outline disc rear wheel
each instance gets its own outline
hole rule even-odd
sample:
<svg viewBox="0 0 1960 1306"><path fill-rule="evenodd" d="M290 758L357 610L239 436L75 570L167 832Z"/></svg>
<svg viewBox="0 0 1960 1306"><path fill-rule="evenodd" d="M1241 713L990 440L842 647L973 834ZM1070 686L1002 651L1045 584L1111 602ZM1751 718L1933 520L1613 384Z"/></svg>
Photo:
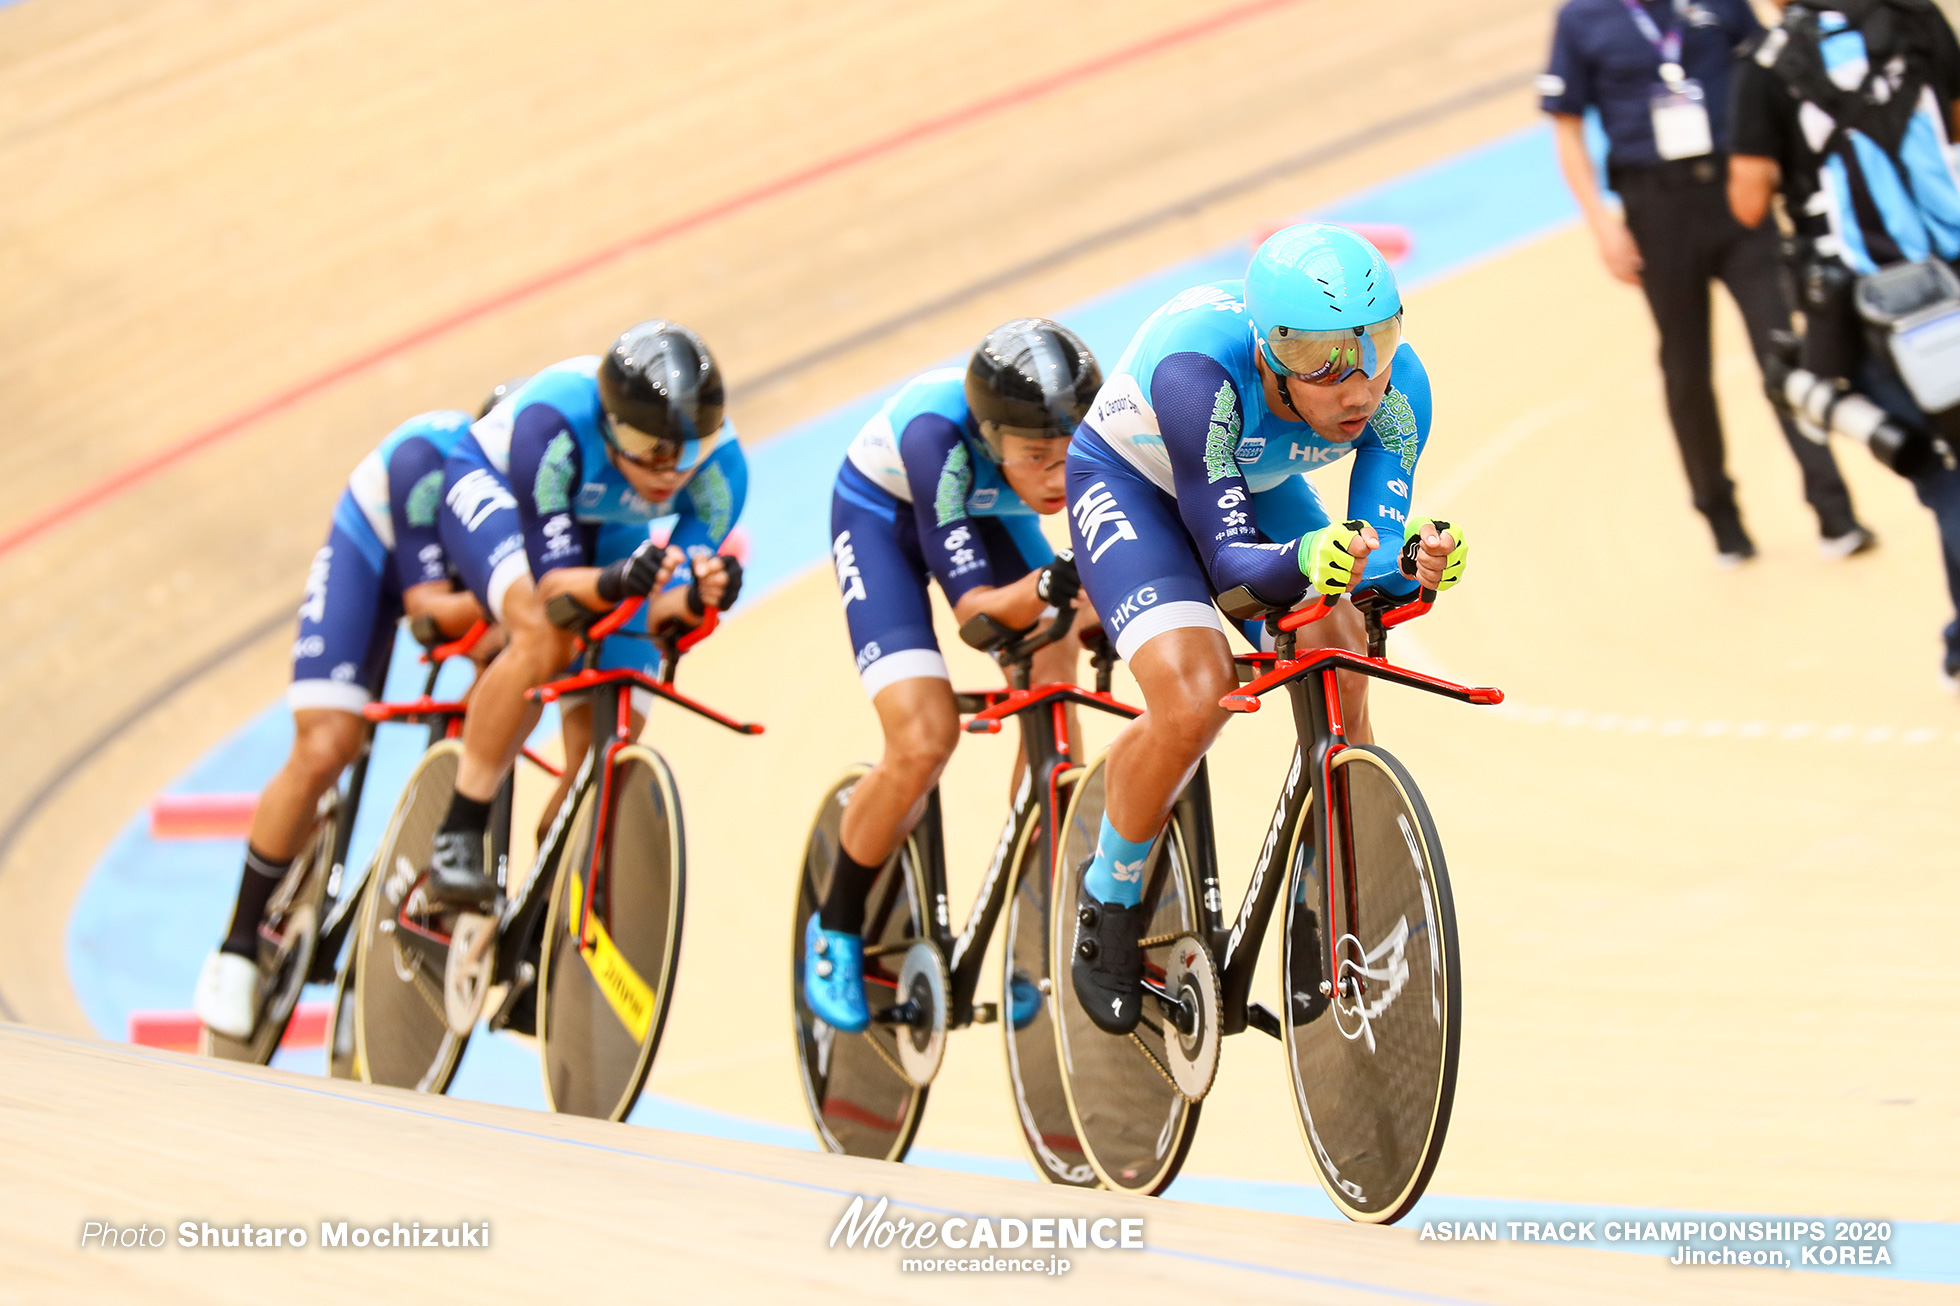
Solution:
<svg viewBox="0 0 1960 1306"><path fill-rule="evenodd" d="M1069 1109L1083 1153L1107 1187L1135 1193L1156 1194L1168 1186L1180 1168L1196 1129L1200 1106L1179 1091L1171 1077L1164 1039L1178 1035L1152 997L1145 996L1142 1019L1133 1034L1120 1038L1097 1029L1083 1010L1070 977L1081 866L1094 854L1105 804L1103 759L1098 759L1079 780L1065 825L1063 858L1055 886L1052 931L1057 1046ZM1187 834L1180 818L1174 813L1147 866L1143 901L1153 906L1144 932L1146 977L1162 982L1170 944L1179 936L1201 927Z"/></svg>
<svg viewBox="0 0 1960 1306"><path fill-rule="evenodd" d="M593 851L600 832L597 816L602 785L590 785L573 817L551 892L539 978L538 1031L547 1102L558 1112L615 1120L624 1120L640 1096L663 1030L680 947L685 881L685 854L679 794L664 760L650 748L634 745L622 749L613 762L610 783L613 804L609 846L602 851L595 874Z"/></svg>
<svg viewBox="0 0 1960 1306"><path fill-rule="evenodd" d="M878 1022L875 1016L898 1000L898 981L909 948L926 937L927 910L919 840L910 837L879 872L868 894L864 929L866 1000L874 1019L865 1032L840 1033L811 1014L803 994L804 925L823 900L835 863L844 804L869 767L852 767L825 796L809 836L799 877L792 928L793 1021L806 1106L820 1141L831 1152L891 1161L903 1160L921 1121L929 1089L913 1085L902 1068L897 1042L907 1028Z"/></svg>
<svg viewBox="0 0 1960 1306"><path fill-rule="evenodd" d="M1325 1190L1342 1212L1357 1221L1385 1223L1401 1218L1420 1197L1439 1158L1451 1112L1460 1042L1459 967L1452 897L1433 821L1409 774L1394 758L1373 746L1353 746L1334 755L1329 786L1331 878L1313 858L1313 835L1305 819L1294 833L1283 959L1286 989L1284 1032L1290 1082L1305 1141Z"/></svg>
<svg viewBox="0 0 1960 1306"><path fill-rule="evenodd" d="M444 1003L445 950L400 925L403 905L431 857L435 835L449 808L462 749L460 741L442 740L431 747L412 772L377 851L354 944L354 1060L363 1081L438 1093L445 1092L469 1038L449 1030Z"/></svg>

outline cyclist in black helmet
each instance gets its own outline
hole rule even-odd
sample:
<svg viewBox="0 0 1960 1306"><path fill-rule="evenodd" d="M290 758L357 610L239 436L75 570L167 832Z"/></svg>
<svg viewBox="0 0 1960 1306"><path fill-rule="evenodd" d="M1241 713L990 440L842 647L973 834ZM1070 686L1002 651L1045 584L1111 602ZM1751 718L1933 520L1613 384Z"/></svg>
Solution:
<svg viewBox="0 0 1960 1306"><path fill-rule="evenodd" d="M1101 386L1101 371L1087 346L1071 331L1046 319L1018 319L996 328L979 344L965 370L939 369L917 377L886 402L850 446L832 493L832 555L860 678L881 722L885 744L881 760L855 787L843 819L839 855L822 908L806 922L806 992L814 1015L838 1030L853 1032L867 1025L860 940L866 891L880 868L918 820L959 735L958 715L948 673L934 634L927 585L935 578L961 624L983 613L1017 630L1073 603L1078 587L1072 559L1051 550L1038 521L1066 505L1064 474L1068 441ZM1073 680L1079 645L1072 636L1037 653L1032 674L1037 681ZM1031 985L1014 1005L1039 1003Z"/></svg>
<svg viewBox="0 0 1960 1306"><path fill-rule="evenodd" d="M725 416L721 374L705 344L685 326L655 319L623 332L606 355L570 359L542 370L480 419L448 459L440 528L466 585L508 632L508 644L472 693L452 807L435 841L427 889L434 902L482 912L495 904L496 886L484 873L484 838L491 801L539 713L525 692L557 675L573 657L573 633L553 622L546 609L569 602L600 613L631 596L650 600L625 630L642 634L673 622L698 625L710 604L726 610L740 591L740 565L717 554L745 504L747 470L734 428ZM589 705L561 702L568 762L560 795L590 740ZM635 666L655 675L658 655L650 640L609 640L601 667ZM653 520L677 517L663 546L649 536ZM644 715L643 691L635 690L635 715Z"/></svg>

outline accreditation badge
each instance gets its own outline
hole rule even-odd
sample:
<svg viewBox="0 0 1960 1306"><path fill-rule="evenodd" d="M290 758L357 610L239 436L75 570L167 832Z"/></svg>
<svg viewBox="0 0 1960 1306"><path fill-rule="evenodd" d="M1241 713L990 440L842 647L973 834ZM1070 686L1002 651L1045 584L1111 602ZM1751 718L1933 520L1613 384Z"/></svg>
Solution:
<svg viewBox="0 0 1960 1306"><path fill-rule="evenodd" d="M1713 152L1712 130L1703 89L1698 82L1686 79L1669 81L1658 88L1650 100L1650 114L1658 153L1662 160L1669 161L1706 156Z"/></svg>

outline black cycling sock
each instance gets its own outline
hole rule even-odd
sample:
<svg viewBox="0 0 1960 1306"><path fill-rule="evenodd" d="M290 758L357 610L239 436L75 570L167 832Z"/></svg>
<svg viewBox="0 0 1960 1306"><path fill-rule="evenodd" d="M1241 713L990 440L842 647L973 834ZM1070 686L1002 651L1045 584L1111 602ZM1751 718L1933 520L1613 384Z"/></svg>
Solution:
<svg viewBox="0 0 1960 1306"><path fill-rule="evenodd" d="M443 833L456 832L481 835L488 827L491 803L472 800L458 792L453 795L452 804L439 832Z"/></svg>
<svg viewBox="0 0 1960 1306"><path fill-rule="evenodd" d="M267 904L291 865L291 860L276 862L259 853L248 845L233 914L227 934L219 950L257 961L257 932Z"/></svg>
<svg viewBox="0 0 1960 1306"><path fill-rule="evenodd" d="M856 862L843 848L840 841L828 892L819 912L819 924L824 929L856 934L861 932L864 923L866 898L883 864L867 867Z"/></svg>

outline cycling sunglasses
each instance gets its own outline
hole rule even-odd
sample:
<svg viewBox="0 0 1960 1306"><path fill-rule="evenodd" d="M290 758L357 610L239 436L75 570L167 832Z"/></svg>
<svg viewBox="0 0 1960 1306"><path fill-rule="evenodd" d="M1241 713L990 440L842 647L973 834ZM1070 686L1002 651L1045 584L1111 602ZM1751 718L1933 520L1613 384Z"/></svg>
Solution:
<svg viewBox="0 0 1960 1306"><path fill-rule="evenodd" d="M1403 338L1402 315L1369 326L1328 330L1301 330L1282 326L1274 328L1264 339L1267 359L1282 375L1310 384L1336 385L1358 370L1371 379L1379 376L1390 367Z"/></svg>

